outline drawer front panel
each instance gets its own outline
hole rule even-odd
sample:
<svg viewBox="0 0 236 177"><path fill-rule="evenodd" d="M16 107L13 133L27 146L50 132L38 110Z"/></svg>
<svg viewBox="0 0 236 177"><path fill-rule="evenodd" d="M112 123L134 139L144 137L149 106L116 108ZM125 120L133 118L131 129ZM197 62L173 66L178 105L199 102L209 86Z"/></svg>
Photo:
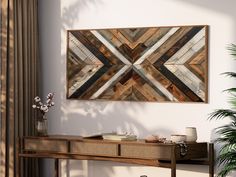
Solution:
<svg viewBox="0 0 236 177"><path fill-rule="evenodd" d="M127 145L123 144L125 145L121 145L121 155L122 157L133 158L150 159L156 159L169 160L171 157L171 147L169 146L163 147L165 146L145 146L139 145L141 146L133 145Z"/></svg>
<svg viewBox="0 0 236 177"><path fill-rule="evenodd" d="M57 152L66 153L68 152L67 141L57 140L53 140L29 139L25 139L24 142L24 148L25 150L34 151L40 151Z"/></svg>
<svg viewBox="0 0 236 177"><path fill-rule="evenodd" d="M71 146L70 153L76 154L87 155L105 156L117 156L118 154L118 145L116 144L97 143L87 142L71 142Z"/></svg>
<svg viewBox="0 0 236 177"><path fill-rule="evenodd" d="M197 158L207 158L208 156L207 143L197 143L193 144L187 144L187 152L185 156L181 156L180 153L181 149L180 151L180 146L177 146L176 153L176 159L179 160L185 160Z"/></svg>

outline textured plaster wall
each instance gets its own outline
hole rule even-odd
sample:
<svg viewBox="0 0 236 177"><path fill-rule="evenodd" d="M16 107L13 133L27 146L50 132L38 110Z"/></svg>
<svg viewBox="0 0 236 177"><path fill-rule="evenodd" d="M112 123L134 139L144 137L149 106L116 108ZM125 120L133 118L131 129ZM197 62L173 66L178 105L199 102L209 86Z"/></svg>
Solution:
<svg viewBox="0 0 236 177"><path fill-rule="evenodd" d="M216 122L216 121L209 122L207 119L208 114L217 108L228 107L226 94L222 93L223 90L233 85L233 81L219 74L225 71L229 71L235 69L235 63L231 60L226 48L227 44L236 42L236 12L234 8L236 4L235 0L159 0L64 0L39 0L40 52L42 76L42 95L46 95L48 92L52 91L56 93L55 101L57 105L49 112L49 133L54 134L85 135L98 132L121 131L127 131L135 133L141 138L151 134L157 134L169 138L170 134L177 133L184 133L185 126L193 126L197 127L198 133L198 141L211 141L215 136L213 129L218 126L223 124L223 121ZM66 30L71 29L82 29L132 27L162 26L177 25L190 25L193 24L206 24L210 26L209 35L209 103L205 104L156 103L134 102L107 102L66 100ZM170 170L166 169L107 162L65 161L61 161L61 176L66 177L125 177L123 176L137 177L145 173L149 177L159 176L164 177L170 177ZM181 177L207 177L207 167L203 166L189 166L177 165L177 175ZM45 161L43 168L46 176L52 176L52 161Z"/></svg>

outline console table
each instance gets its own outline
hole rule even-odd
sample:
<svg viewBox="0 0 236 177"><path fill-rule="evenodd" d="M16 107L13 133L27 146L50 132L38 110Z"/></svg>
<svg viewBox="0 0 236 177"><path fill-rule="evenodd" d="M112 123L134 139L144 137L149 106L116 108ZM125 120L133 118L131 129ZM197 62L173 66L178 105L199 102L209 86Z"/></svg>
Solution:
<svg viewBox="0 0 236 177"><path fill-rule="evenodd" d="M55 159L55 177L59 177L59 159L68 159L87 160L110 161L133 164L170 168L171 170L171 177L176 177L176 163L207 165L209 166L209 177L214 177L214 149L213 144L209 144L209 150L207 143L187 143L184 149L179 144L171 143L147 143L143 140L131 141L113 141L94 139L88 139L78 136L58 136L37 137L25 137L19 138L19 150L18 154L19 158L19 166L20 164L21 158L51 158Z"/></svg>

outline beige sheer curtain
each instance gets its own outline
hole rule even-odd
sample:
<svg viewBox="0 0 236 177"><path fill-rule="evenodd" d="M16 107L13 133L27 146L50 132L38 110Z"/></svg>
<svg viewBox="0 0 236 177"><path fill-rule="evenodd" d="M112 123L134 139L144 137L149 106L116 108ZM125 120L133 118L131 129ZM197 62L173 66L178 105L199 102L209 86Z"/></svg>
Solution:
<svg viewBox="0 0 236 177"><path fill-rule="evenodd" d="M16 154L17 150L18 136L33 135L34 131L35 114L31 107L34 96L36 96L38 91L37 83L38 79L38 38L37 15L37 0L1 0L1 29L0 33L1 41L0 47L1 51L0 66L0 107L1 105L0 114L0 177L14 177L18 176L20 170L21 177L38 177L37 166L37 162L24 160L24 169L20 168L19 170L16 168L18 163Z"/></svg>

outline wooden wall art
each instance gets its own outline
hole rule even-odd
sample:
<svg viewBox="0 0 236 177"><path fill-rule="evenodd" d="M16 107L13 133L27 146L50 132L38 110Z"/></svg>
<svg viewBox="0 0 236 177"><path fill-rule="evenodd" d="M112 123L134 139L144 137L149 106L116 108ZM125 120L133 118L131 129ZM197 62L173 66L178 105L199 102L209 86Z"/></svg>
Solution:
<svg viewBox="0 0 236 177"><path fill-rule="evenodd" d="M68 39L67 52L67 98L71 99L92 100L116 100L139 101L174 102L207 102L207 75L208 61L207 26L177 26L175 27L158 27L138 28L116 29L82 30L69 30L67 38Z"/></svg>

